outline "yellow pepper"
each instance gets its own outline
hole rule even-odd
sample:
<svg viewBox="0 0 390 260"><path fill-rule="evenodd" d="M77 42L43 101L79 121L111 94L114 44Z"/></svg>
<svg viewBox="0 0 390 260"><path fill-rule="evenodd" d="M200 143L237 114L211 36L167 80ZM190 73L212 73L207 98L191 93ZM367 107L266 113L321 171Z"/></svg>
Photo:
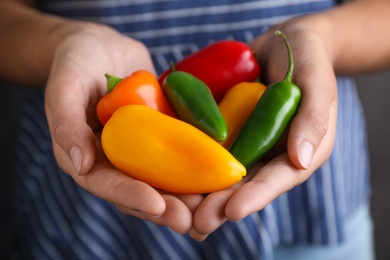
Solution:
<svg viewBox="0 0 390 260"><path fill-rule="evenodd" d="M128 105L117 110L103 128L101 140L104 152L111 163L117 168L135 179L143 181L156 188L175 193L209 193L226 188L240 181L246 174L246 168L240 163L224 148L220 144L204 133L191 125L143 105Z"/></svg>
<svg viewBox="0 0 390 260"><path fill-rule="evenodd" d="M226 121L228 129L228 135L226 139L220 143L224 148L229 149L244 124L260 98L264 92L266 88L266 86L258 82L243 82L238 84L233 87L225 94L223 98L219 103L219 108Z"/></svg>

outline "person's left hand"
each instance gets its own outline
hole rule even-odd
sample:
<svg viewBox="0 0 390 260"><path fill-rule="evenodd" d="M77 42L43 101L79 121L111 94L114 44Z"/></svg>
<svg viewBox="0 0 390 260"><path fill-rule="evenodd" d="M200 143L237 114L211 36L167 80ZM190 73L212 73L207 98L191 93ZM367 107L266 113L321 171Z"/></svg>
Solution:
<svg viewBox="0 0 390 260"><path fill-rule="evenodd" d="M336 81L329 51L329 43L307 25L296 20L272 29L267 33L255 39L251 45L259 58L268 83L283 80L286 72L288 59L285 45L281 39L274 35L275 29L281 29L286 35L292 47L295 67L292 81L301 88L302 98L298 112L293 120L289 130L286 150L267 162L259 162L252 167L243 181L227 189L208 195L198 207L194 214L194 225L190 233L191 237L197 240L202 240L218 228L227 220L236 221L262 209L280 195L307 180L316 169L326 162L330 155L334 144L337 110L337 96ZM311 27L314 23L309 23Z"/></svg>

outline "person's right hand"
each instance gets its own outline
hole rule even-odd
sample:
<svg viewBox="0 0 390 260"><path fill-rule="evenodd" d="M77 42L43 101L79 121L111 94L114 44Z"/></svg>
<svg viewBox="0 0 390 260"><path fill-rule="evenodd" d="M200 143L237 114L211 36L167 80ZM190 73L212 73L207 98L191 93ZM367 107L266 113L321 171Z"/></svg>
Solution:
<svg viewBox="0 0 390 260"><path fill-rule="evenodd" d="M120 34L114 30L104 26L76 22L61 26L56 30L62 30L64 37L56 46L45 94L45 109L52 139L55 156L60 167L74 179L82 187L96 196L115 204L123 213L141 218L160 225L168 226L180 233L186 233L192 226L192 214L202 199L202 195L174 195L161 192L142 182L133 179L113 167L105 157L100 144L101 127L96 116L96 104L106 91L105 72L122 77L126 76L139 69L155 72L149 53L143 44Z"/></svg>

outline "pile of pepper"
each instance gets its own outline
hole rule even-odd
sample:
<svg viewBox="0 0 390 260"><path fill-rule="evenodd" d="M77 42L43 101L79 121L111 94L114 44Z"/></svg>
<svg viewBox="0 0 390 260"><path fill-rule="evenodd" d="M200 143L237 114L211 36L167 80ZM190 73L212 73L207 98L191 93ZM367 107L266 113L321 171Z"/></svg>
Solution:
<svg viewBox="0 0 390 260"><path fill-rule="evenodd" d="M252 51L247 45L241 42L229 40L218 41L185 58L163 73L157 78L149 72L143 70L137 71L123 79L107 74L108 92L97 104L97 116L103 126L102 137L102 145L106 156L115 167L137 180L143 181L156 188L175 193L209 193L226 188L238 182L246 175L246 171L257 161L264 157L275 145L286 130L298 107L301 96L300 90L291 80L293 69L293 59L290 46L284 34L277 31L284 41L289 52L289 68L283 81L271 84L267 87L258 81L260 74L260 68ZM212 72L203 68L213 68Z"/></svg>

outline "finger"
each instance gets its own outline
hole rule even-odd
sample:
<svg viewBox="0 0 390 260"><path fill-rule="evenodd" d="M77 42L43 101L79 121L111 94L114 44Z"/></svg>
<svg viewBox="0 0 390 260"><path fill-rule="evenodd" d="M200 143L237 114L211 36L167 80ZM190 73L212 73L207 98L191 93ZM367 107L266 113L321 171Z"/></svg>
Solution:
<svg viewBox="0 0 390 260"><path fill-rule="evenodd" d="M330 120L334 120L337 106L336 80L331 68L324 65L320 68L316 65L317 70L313 69L314 65L307 64L311 69L311 75L305 75L305 69L300 69L301 75L296 77L296 84L302 89L302 97L299 109L292 122L289 133L287 142L289 156L294 165L301 169L309 169L313 160L315 153L329 130L334 131L328 127L331 123Z"/></svg>
<svg viewBox="0 0 390 260"><path fill-rule="evenodd" d="M201 234L206 235L210 233L222 224L226 219L224 211L228 199L234 191L231 189L226 189L221 191L209 194L199 206L194 215L194 227L197 233Z"/></svg>
<svg viewBox="0 0 390 260"><path fill-rule="evenodd" d="M230 198L226 206L225 213L228 219L232 221L236 221L245 217L250 214L258 211L264 208L269 203L284 192L289 190L297 184L299 176L304 175L304 171L300 170L293 166L286 153L283 153L275 158L259 170L253 178L239 188Z"/></svg>
<svg viewBox="0 0 390 260"><path fill-rule="evenodd" d="M58 163L63 170L68 173L74 172L78 174L85 174L90 170L94 163L95 157L95 153L94 136L92 131L88 125L82 120L69 119L59 116L51 120L52 124L53 132L52 136L53 140L54 150Z"/></svg>
<svg viewBox="0 0 390 260"><path fill-rule="evenodd" d="M54 150L58 161L61 168L67 173L74 172L80 174L84 174L90 170L94 163L95 155L95 147L94 134L87 120L87 113L93 109L89 108L91 100L97 100L97 95L89 98L88 94L81 91L85 86L75 78L61 74L54 78L50 78L47 85L45 103L45 108L48 122L52 138ZM62 158L63 155L67 158Z"/></svg>
<svg viewBox="0 0 390 260"><path fill-rule="evenodd" d="M335 125L332 125L326 134L321 145L314 156L313 161L309 169L301 169L294 166L287 153L280 154L257 171L253 178L239 188L231 197L227 203L225 213L227 218L232 221L236 221L262 209L280 195L290 190L294 187L300 184L309 178L311 174L323 164L329 156L332 150L335 132ZM336 122L336 113L333 108L330 113L330 122ZM257 169L249 169L251 171Z"/></svg>
<svg viewBox="0 0 390 260"><path fill-rule="evenodd" d="M98 197L111 202L117 206L123 213L138 217L152 222L159 225L169 226L178 233L183 233L188 232L192 225L192 213L187 204L195 208L201 202L200 195L184 195L176 197L173 195L163 193L157 190L145 183L134 179L117 170L106 158L100 146L100 134L96 134L97 145L96 162L90 173L86 175L73 174L73 178L78 184Z"/></svg>
<svg viewBox="0 0 390 260"><path fill-rule="evenodd" d="M333 106L337 106L336 80L331 62L329 60L326 50L320 37L314 33L302 33L299 31L285 31L290 41L294 56L294 66L293 81L302 91L302 99L297 113L291 124L287 142L289 156L294 165L301 169L306 169L310 168L313 158L326 133L329 129L329 113ZM251 43L252 48L262 53L259 56L261 64L266 64L264 73L271 82L278 81L284 77L280 74L285 72L286 63L288 60L287 55L287 51L281 40L276 37L273 33L277 28L274 28ZM311 44L302 44L303 42Z"/></svg>
<svg viewBox="0 0 390 260"><path fill-rule="evenodd" d="M162 194L166 204L166 209L162 216L149 219L156 224L168 226L178 233L182 233L183 234L189 232L193 225L193 214L203 200L203 196L198 194L184 195L186 194Z"/></svg>
<svg viewBox="0 0 390 260"><path fill-rule="evenodd" d="M194 214L194 223L192 228L189 233L192 238L198 241L201 241L207 238L207 236L221 226L227 220L226 215L226 205L232 195L243 183L249 181L252 177L264 164L263 162L258 162L249 170L245 178L241 182L234 185L224 190L212 193L207 196L197 208Z"/></svg>
<svg viewBox="0 0 390 260"><path fill-rule="evenodd" d="M199 241L200 242L205 240L208 236L209 235L200 234L193 228L192 227L188 233L190 237L196 241Z"/></svg>
<svg viewBox="0 0 390 260"><path fill-rule="evenodd" d="M198 194L193 194L189 195L183 194L172 194L176 197L182 201L192 213L194 213L198 207L204 199L204 198L202 195Z"/></svg>
<svg viewBox="0 0 390 260"><path fill-rule="evenodd" d="M192 218L192 213L184 203L180 200L174 196L166 194L163 194L162 197L164 198L166 205L166 209L162 215L158 218L154 218L154 222L161 225L162 224L167 225L171 228L178 233L187 233L193 225Z"/></svg>
<svg viewBox="0 0 390 260"><path fill-rule="evenodd" d="M182 234L187 233L192 226L192 214L185 204L180 200L174 196L166 194L162 194L162 198L164 199L166 207L164 211L161 215L155 215L147 213L144 211L138 211L118 206L117 207L122 213L134 216L151 222L157 225L163 226L167 226L176 232Z"/></svg>
<svg viewBox="0 0 390 260"><path fill-rule="evenodd" d="M166 208L165 202L160 193L146 183L136 180L135 180L119 171L106 165L96 165L88 175L78 175L76 174L72 176L77 183L85 189L89 191L97 197L110 202L120 207L125 208L134 212L142 212L149 215L155 216L159 216L163 214Z"/></svg>
<svg viewBox="0 0 390 260"><path fill-rule="evenodd" d="M95 134L97 148L95 164L87 175L79 175L75 173L72 173L72 178L82 187L101 199L108 201L120 207L126 208L133 211L140 212L155 216L160 216L165 210L166 206L164 200L158 191L149 185L141 181L136 180L118 170L109 162L100 146L100 133Z"/></svg>
<svg viewBox="0 0 390 260"><path fill-rule="evenodd" d="M189 233L192 238L199 241L203 240L211 233L220 227L227 219L225 215L225 210L226 204L231 196L245 180L242 182L234 185L226 189L216 192L207 195L207 196L197 208L194 214L194 222L193 227ZM248 176L250 175L248 172Z"/></svg>

